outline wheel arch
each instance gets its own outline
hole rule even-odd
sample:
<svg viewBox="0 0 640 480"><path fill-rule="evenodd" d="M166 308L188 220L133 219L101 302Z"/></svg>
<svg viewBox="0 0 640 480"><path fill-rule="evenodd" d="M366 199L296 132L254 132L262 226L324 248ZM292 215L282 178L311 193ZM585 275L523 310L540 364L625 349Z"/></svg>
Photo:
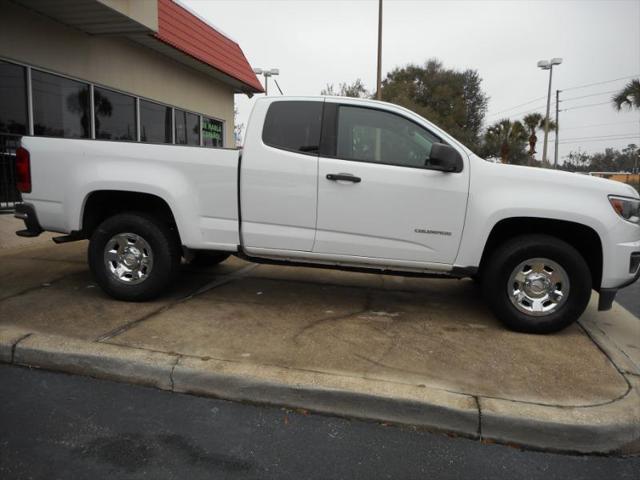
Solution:
<svg viewBox="0 0 640 480"><path fill-rule="evenodd" d="M157 195L144 192L121 190L105 190L94 190L85 196L82 207L80 219L80 228L83 236L90 237L97 226L108 217L122 212L143 212L151 215L160 220L164 220L176 233L180 239L180 233L173 210L165 199Z"/></svg>
<svg viewBox="0 0 640 480"><path fill-rule="evenodd" d="M591 227L580 223L563 220L533 217L509 217L501 220L494 225L487 239L482 253L479 270L481 276L486 261L497 248L506 241L517 236L529 234L543 234L553 236L570 244L581 254L590 269L594 288L598 290L601 286L603 267L603 254L602 241L598 233Z"/></svg>

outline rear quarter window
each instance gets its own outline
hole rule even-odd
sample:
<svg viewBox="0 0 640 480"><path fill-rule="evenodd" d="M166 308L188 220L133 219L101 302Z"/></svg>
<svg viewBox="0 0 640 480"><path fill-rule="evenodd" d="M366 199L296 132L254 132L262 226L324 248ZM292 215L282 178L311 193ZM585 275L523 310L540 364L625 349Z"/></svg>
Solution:
<svg viewBox="0 0 640 480"><path fill-rule="evenodd" d="M271 104L267 112L263 129L262 138L264 143L272 147L301 153L317 155L319 150L322 119L323 102L301 101L280 101Z"/></svg>

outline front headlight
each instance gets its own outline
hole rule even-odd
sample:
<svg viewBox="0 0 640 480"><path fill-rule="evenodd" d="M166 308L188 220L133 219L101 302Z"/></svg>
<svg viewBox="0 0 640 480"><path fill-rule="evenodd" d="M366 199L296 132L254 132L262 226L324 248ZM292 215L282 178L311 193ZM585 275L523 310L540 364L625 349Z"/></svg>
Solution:
<svg viewBox="0 0 640 480"><path fill-rule="evenodd" d="M609 196L610 203L615 211L625 220L640 226L640 199L616 196Z"/></svg>

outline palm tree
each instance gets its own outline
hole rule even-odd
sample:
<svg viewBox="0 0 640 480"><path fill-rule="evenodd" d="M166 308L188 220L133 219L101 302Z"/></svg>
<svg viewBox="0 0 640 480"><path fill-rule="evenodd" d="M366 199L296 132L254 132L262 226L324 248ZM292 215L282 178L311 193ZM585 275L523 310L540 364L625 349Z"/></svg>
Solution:
<svg viewBox="0 0 640 480"><path fill-rule="evenodd" d="M529 145L529 149L528 153L533 160L533 158L535 153L537 153L535 149L537 141L536 131L539 129L544 131L545 123L545 117L539 113L532 113L527 115L523 118L523 122L527 129L529 134L528 141ZM556 125L554 121L550 119L549 122L549 130L552 131L556 130Z"/></svg>
<svg viewBox="0 0 640 480"><path fill-rule="evenodd" d="M491 139L496 140L499 144L500 156L502 163L509 163L510 155L517 150L520 145L527 141L527 131L521 122L517 121L512 122L510 119L504 119L497 122L488 128L486 135Z"/></svg>
<svg viewBox="0 0 640 480"><path fill-rule="evenodd" d="M623 106L628 107L630 110L635 108L640 110L640 79L633 79L619 92L612 98L614 106L618 111L622 110Z"/></svg>

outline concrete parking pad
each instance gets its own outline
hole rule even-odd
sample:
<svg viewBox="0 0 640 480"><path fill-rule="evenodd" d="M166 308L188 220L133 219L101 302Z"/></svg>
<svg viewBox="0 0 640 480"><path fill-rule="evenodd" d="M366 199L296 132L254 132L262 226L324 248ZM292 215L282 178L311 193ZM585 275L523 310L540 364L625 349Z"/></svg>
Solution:
<svg viewBox="0 0 640 480"><path fill-rule="evenodd" d="M632 408L637 397L633 362L624 364L625 353L617 349L620 342L640 348L640 338L632 338L639 321L619 306L609 313L596 313L594 301L580 323L556 335L538 336L509 332L496 322L483 303L476 285L471 281L407 278L295 267L258 266L233 258L214 268L197 268L183 265L174 290L157 301L145 303L114 302L94 285L85 263L86 242L51 248L31 249L2 256L1 286L14 293L0 300L0 360L155 385L166 389L315 409L324 412L427 426L481 438L490 438L540 447L584 451L605 451L631 444L640 436L640 410ZM615 329L597 333L608 325L621 325L626 334Z"/></svg>
<svg viewBox="0 0 640 480"><path fill-rule="evenodd" d="M0 276L0 325L18 325L33 332L50 333L89 340L108 334L160 311L175 302L180 301L216 279L247 264L237 260L209 269L198 269L184 266L176 280L174 289L161 299L143 303L130 303L117 301L104 294L93 281L86 264L86 242L79 242L75 244L64 245L59 249L55 247L32 249L0 258L3 267Z"/></svg>
<svg viewBox="0 0 640 480"><path fill-rule="evenodd" d="M472 281L413 279L412 291L387 290L356 286L351 276L351 287L281 280L265 278L259 267L246 278L219 288L161 313L112 339L118 344L195 356L331 373L403 384L423 385L447 391L551 405L582 406L604 403L624 395L628 388L627 383L607 358L577 325L554 336L523 335L505 330L485 309ZM289 269L295 278L298 269Z"/></svg>

